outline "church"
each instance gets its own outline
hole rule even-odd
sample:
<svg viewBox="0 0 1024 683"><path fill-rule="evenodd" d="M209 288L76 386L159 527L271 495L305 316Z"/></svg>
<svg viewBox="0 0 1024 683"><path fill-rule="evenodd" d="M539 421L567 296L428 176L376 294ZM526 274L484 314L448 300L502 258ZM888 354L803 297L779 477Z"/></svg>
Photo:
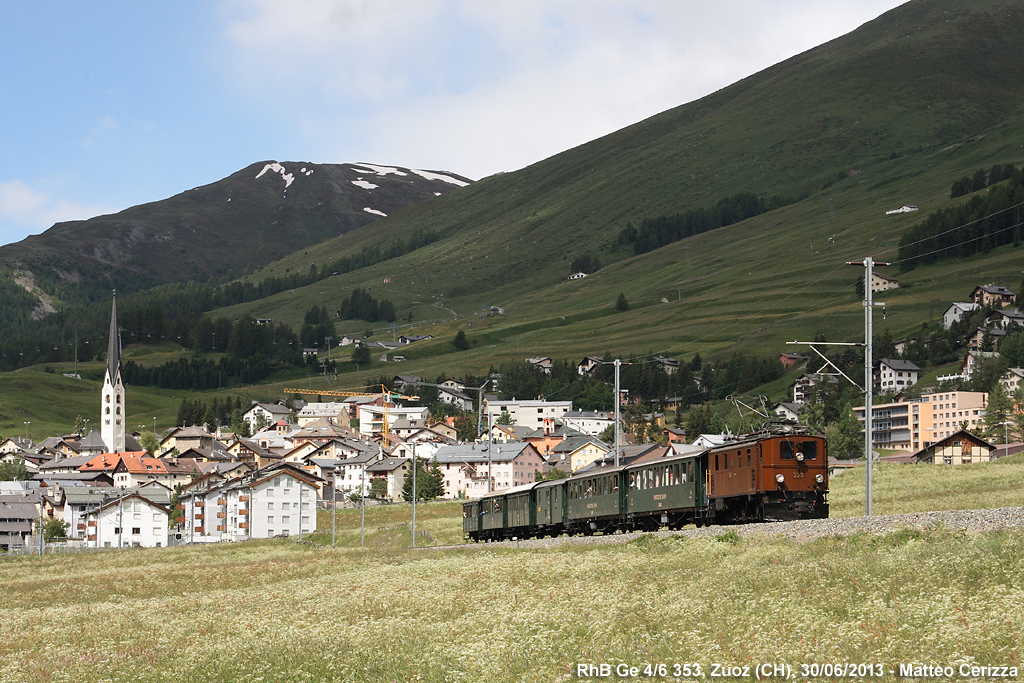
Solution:
<svg viewBox="0 0 1024 683"><path fill-rule="evenodd" d="M121 348L119 331L117 322L116 291L114 291L112 305L106 369L101 395L101 437L109 452L120 453L125 451L125 391L120 372L120 356Z"/></svg>

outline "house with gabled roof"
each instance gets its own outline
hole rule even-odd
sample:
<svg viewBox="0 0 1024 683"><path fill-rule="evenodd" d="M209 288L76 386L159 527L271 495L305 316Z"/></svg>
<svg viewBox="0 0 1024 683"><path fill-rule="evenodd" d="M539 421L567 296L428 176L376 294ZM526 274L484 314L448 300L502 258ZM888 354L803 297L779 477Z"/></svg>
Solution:
<svg viewBox="0 0 1024 683"><path fill-rule="evenodd" d="M609 452L611 448L598 439L588 435L568 437L553 447L547 455L547 460L549 465L564 461L569 463L570 471L574 472L591 463L601 458Z"/></svg>
<svg viewBox="0 0 1024 683"><path fill-rule="evenodd" d="M477 498L488 492L487 481L488 465L489 461L494 491L535 482L534 474L545 466L544 459L532 444L524 442L513 442L489 445L484 442L442 447L434 456L444 476L445 498L456 498L462 495L471 498Z"/></svg>
<svg viewBox="0 0 1024 683"><path fill-rule="evenodd" d="M880 359L875 366L874 373L874 388L877 393L894 393L902 391L917 383L920 368L911 362L899 359Z"/></svg>
<svg viewBox="0 0 1024 683"><path fill-rule="evenodd" d="M275 424L280 420L285 420L293 412L286 407L276 403L256 403L242 415L243 420L249 425L250 432L256 432L262 416L262 421L263 425L270 425Z"/></svg>
<svg viewBox="0 0 1024 683"><path fill-rule="evenodd" d="M604 364L603 358L588 356L577 364L577 373L582 376L588 374L596 368Z"/></svg>
<svg viewBox="0 0 1024 683"><path fill-rule="evenodd" d="M942 465L955 465L986 462L990 461L992 452L996 447L983 439L965 430L958 430L952 434L928 446L914 454L915 461L919 463Z"/></svg>
<svg viewBox="0 0 1024 683"><path fill-rule="evenodd" d="M942 321L944 329L949 329L955 323L962 322L968 315L981 308L980 304L973 302L952 302L943 314Z"/></svg>
<svg viewBox="0 0 1024 683"><path fill-rule="evenodd" d="M1024 312L1016 308L1011 308L1007 309L995 309L987 316L986 320L989 325L997 326L1003 330L1007 330L1017 327L1024 327Z"/></svg>
<svg viewBox="0 0 1024 683"><path fill-rule="evenodd" d="M970 296L971 302L986 306L990 306L994 307L998 304L1013 304L1017 296L1012 291L1000 285L989 284L982 286L976 286L972 291Z"/></svg>
<svg viewBox="0 0 1024 683"><path fill-rule="evenodd" d="M123 547L166 547L168 543L168 530L170 510L147 499L137 493L133 493L111 500L85 516L88 530L87 545L98 548Z"/></svg>

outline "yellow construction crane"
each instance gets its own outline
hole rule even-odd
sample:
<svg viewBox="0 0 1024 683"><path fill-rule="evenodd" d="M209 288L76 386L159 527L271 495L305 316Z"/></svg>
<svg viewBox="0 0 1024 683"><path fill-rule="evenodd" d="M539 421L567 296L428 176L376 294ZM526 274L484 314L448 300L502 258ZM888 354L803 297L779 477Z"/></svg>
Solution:
<svg viewBox="0 0 1024 683"><path fill-rule="evenodd" d="M382 435L385 440L389 434L388 405L389 400L396 399L418 400L419 396L410 396L388 389L384 384L372 386L380 386L381 392L359 392L328 390L321 390L285 388L284 393L324 396L357 397L378 397L382 398L383 414Z"/></svg>

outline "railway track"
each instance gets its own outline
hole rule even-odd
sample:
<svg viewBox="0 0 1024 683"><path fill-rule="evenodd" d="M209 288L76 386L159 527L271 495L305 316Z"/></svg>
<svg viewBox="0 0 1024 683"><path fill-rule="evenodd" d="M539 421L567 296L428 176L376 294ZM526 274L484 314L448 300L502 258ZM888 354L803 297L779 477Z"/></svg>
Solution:
<svg viewBox="0 0 1024 683"><path fill-rule="evenodd" d="M705 537L715 538L731 531L745 537L781 537L801 543L832 536L845 536L856 533L884 534L905 529L925 530L939 528L980 533L1024 527L1024 506L976 510L958 510L871 516L804 520L695 528L690 527L679 530L665 530L654 532L637 532L587 536L565 536L455 545L421 547L416 550L474 550L519 548L524 549L543 549L560 547L566 545L585 545L626 543L643 536L700 538Z"/></svg>

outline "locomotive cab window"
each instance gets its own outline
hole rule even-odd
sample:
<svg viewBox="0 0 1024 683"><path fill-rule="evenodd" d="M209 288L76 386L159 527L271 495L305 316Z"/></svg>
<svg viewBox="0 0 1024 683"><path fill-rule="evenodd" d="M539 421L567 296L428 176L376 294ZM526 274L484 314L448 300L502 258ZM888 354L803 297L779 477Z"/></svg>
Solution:
<svg viewBox="0 0 1024 683"><path fill-rule="evenodd" d="M805 441L800 444L800 449L806 460L815 460L817 453L817 443L814 441Z"/></svg>
<svg viewBox="0 0 1024 683"><path fill-rule="evenodd" d="M781 459L786 460L791 460L795 459L795 453L794 444L790 441L787 440L780 442L780 451Z"/></svg>

